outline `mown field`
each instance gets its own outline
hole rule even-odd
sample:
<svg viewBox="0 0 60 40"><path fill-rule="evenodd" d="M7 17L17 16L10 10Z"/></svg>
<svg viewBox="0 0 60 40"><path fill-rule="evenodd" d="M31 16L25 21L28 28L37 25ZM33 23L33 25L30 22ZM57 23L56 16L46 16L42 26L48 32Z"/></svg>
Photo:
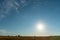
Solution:
<svg viewBox="0 0 60 40"><path fill-rule="evenodd" d="M47 37L43 36L45 37L37 36L19 36L21 37L15 36L0 36L0 40L60 40L60 36L51 36Z"/></svg>

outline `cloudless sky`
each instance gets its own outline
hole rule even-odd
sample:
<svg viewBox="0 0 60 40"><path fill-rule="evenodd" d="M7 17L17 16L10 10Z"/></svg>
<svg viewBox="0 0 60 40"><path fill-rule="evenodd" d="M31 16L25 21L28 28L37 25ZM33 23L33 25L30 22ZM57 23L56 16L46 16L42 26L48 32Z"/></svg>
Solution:
<svg viewBox="0 0 60 40"><path fill-rule="evenodd" d="M45 28L46 30L45 30L46 32L42 33L42 34L45 34L45 35L59 35L60 34L60 0L0 0L0 35L2 35L5 34L6 35L6 34L13 35L15 34L17 35L17 34L20 34L20 35L37 35L37 32L38 34L41 35L41 32L40 31L38 32L38 30L35 28L35 25L37 24L37 22L41 22L41 21L46 24L46 28ZM6 33L6 34L5 34ZM9 34L10 33L10 34Z"/></svg>

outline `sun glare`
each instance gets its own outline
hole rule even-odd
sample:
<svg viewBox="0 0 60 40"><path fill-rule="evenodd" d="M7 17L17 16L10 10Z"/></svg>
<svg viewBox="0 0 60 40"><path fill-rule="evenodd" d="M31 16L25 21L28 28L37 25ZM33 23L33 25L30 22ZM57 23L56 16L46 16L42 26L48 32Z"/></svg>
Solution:
<svg viewBox="0 0 60 40"><path fill-rule="evenodd" d="M44 29L44 24L38 23L40 24L36 24L38 25L36 26L38 30L43 31Z"/></svg>
<svg viewBox="0 0 60 40"><path fill-rule="evenodd" d="M44 30L44 25L42 24L38 24L37 27L38 30Z"/></svg>

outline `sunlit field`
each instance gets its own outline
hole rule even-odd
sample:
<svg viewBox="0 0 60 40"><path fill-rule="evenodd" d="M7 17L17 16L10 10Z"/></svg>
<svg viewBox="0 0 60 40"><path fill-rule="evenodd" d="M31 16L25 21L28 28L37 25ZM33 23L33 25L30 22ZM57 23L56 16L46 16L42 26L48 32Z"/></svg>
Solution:
<svg viewBox="0 0 60 40"><path fill-rule="evenodd" d="M60 40L60 36L43 36L45 37L39 36L0 36L0 40Z"/></svg>

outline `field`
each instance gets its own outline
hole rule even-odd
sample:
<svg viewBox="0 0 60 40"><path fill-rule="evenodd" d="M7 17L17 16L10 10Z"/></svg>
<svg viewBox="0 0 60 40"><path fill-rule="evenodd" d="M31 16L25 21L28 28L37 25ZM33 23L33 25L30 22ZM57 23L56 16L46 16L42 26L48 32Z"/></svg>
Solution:
<svg viewBox="0 0 60 40"><path fill-rule="evenodd" d="M60 36L49 36L47 37L43 36L45 37L39 36L0 36L0 40L60 40Z"/></svg>

